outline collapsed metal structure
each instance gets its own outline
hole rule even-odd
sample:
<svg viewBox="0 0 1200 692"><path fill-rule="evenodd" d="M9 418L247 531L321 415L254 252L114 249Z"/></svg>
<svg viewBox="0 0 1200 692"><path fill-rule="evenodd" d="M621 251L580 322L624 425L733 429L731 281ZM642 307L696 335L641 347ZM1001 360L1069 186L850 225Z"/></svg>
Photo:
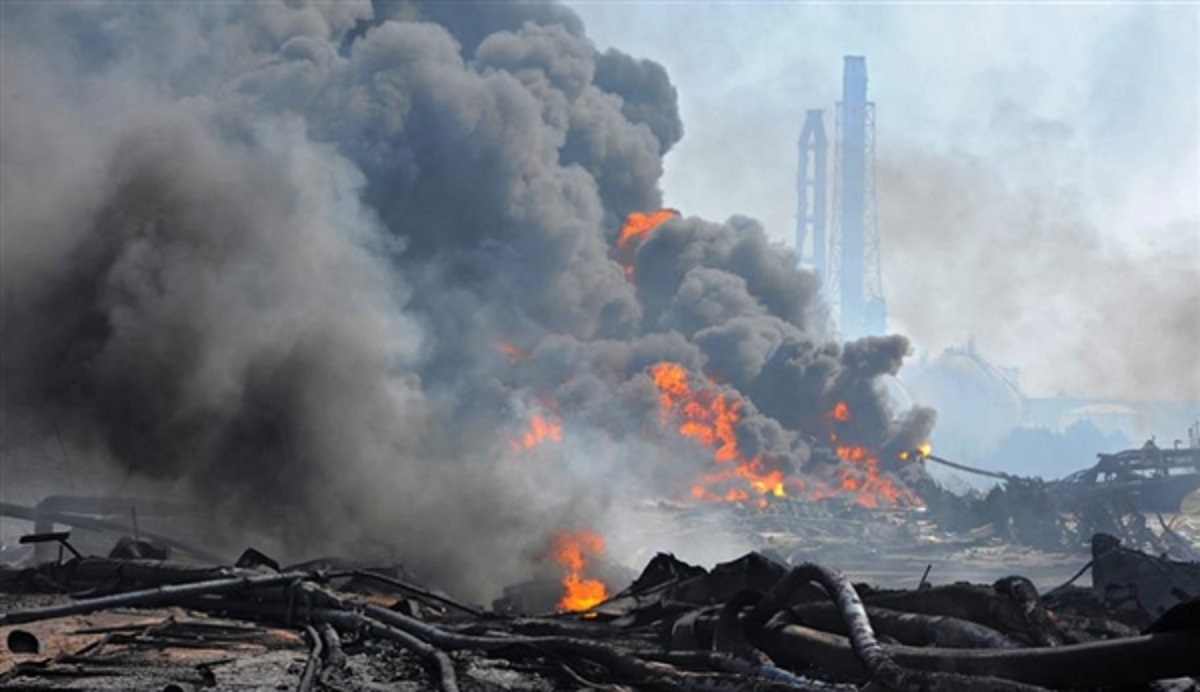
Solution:
<svg viewBox="0 0 1200 692"><path fill-rule="evenodd" d="M1112 454L1098 454L1097 464L1061 479L1052 481L977 468L930 454L922 455L924 460L960 471L1001 481L989 493L976 499L957 497L934 485L923 488L923 496L940 523L953 530L988 524L1004 539L1048 550L1069 550L1097 533L1111 534L1132 545L1151 551L1191 559L1200 558L1189 540L1177 532L1163 515L1179 517L1185 499L1200 489L1200 447L1161 449L1149 441L1145 447ZM1146 516L1157 518L1158 532L1151 529Z"/></svg>

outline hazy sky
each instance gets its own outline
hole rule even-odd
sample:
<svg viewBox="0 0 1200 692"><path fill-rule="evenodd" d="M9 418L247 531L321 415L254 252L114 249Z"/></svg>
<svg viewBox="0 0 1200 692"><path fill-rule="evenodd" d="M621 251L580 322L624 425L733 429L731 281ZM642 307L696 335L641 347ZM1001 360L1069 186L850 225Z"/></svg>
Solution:
<svg viewBox="0 0 1200 692"><path fill-rule="evenodd" d="M1200 177L1197 150L1200 137L1200 5L993 4L989 5L608 2L572 2L600 48L611 46L663 63L677 86L686 135L666 159L666 202L690 214L721 220L735 213L757 217L780 242L792 242L795 207L796 141L805 108L831 107L838 97L842 56L866 55L870 98L877 103L878 176L884 279L892 327L934 353L973 334L982 350L997 362L1021 366L1023 383L1030 393L1073 392L1108 396L1200 398Z"/></svg>

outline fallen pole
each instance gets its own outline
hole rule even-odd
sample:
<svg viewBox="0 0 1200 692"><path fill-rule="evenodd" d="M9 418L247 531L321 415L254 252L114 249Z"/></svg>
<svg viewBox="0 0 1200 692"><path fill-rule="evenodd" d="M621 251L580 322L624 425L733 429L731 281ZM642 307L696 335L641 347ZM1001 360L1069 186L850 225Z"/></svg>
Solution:
<svg viewBox="0 0 1200 692"><path fill-rule="evenodd" d="M73 615L85 614L116 607L139 606L164 603L180 598L278 586L309 579L315 579L318 575L302 572L235 577L177 585L169 585L30 609L0 613L0 626L5 626L32 622Z"/></svg>
<svg viewBox="0 0 1200 692"><path fill-rule="evenodd" d="M444 692L459 692L456 675L452 661L446 652L418 637L373 618L354 612L344 612L332 609L321 609L316 615L322 620L340 628L349 630L366 629L378 638L396 641L422 658L436 670L440 688Z"/></svg>
<svg viewBox="0 0 1200 692"><path fill-rule="evenodd" d="M682 671L670 665L643 660L634 652L626 652L612 646L570 637L546 636L477 636L452 633L421 621L373 604L367 604L363 609L365 614L448 650L475 650L496 653L512 649L529 648L556 654L577 656L600 664L619 676L640 686L671 690L745 690L748 677L752 675L757 689L783 689L810 692L828 692L829 686L825 683L801 680L792 676L782 680L773 668L747 666L731 679L727 673L697 673ZM648 657L654 652L641 652Z"/></svg>
<svg viewBox="0 0 1200 692"><path fill-rule="evenodd" d="M882 647L897 664L916 670L974 676L989 676L1045 687L1085 688L1140 684L1160 679L1200 675L1200 659L1194 653L1200 649L1200 631L1177 631L1065 646L1002 650L992 649L979 650L889 646ZM848 640L844 637L797 625L787 625L766 627L754 636L756 643L782 665L795 666L818 662L823 668L848 676L863 678L868 671L855 655Z"/></svg>
<svg viewBox="0 0 1200 692"><path fill-rule="evenodd" d="M852 583L837 571L811 562L793 568L766 593L744 621L746 631L752 640L775 614L787 607L795 590L812 582L818 583L836 604L848 631L850 647L863 668L886 689L898 692L936 692L969 689L993 692L1032 692L1037 689L1010 679L983 677L968 678L954 671L914 669L897 662L877 640L865 608Z"/></svg>
<svg viewBox="0 0 1200 692"><path fill-rule="evenodd" d="M1006 481L1017 480L1021 477L1004 473L985 470L955 462L930 454L925 454L920 457L951 468L978 475Z"/></svg>
<svg viewBox="0 0 1200 692"><path fill-rule="evenodd" d="M305 626L305 632L309 640L311 648L297 688L297 692L312 692L314 680L318 677L321 666L321 661L325 648L322 638L313 626Z"/></svg>
<svg viewBox="0 0 1200 692"><path fill-rule="evenodd" d="M392 587L414 597L431 601L441 605L450 607L476 617L481 617L485 614L477 608L465 605L447 597L443 596L392 577L368 570L354 570L351 575L365 579L374 580Z"/></svg>
<svg viewBox="0 0 1200 692"><path fill-rule="evenodd" d="M897 611L868 605L866 611L874 629L903 643L915 646L931 645L946 648L972 649L977 648L1010 649L1020 648L1020 644L1007 635L992 628L975 622L950 616L930 615ZM825 631L843 635L847 634L844 621L833 605L821 603L796 606L791 611L804 623Z"/></svg>
<svg viewBox="0 0 1200 692"><path fill-rule="evenodd" d="M41 510L16 504L0 502L0 515L34 522L45 521L86 529L128 535L132 530L130 525L84 516L55 511ZM157 542L163 545L212 563L223 563L226 559L205 550L161 534L140 530L140 536Z"/></svg>

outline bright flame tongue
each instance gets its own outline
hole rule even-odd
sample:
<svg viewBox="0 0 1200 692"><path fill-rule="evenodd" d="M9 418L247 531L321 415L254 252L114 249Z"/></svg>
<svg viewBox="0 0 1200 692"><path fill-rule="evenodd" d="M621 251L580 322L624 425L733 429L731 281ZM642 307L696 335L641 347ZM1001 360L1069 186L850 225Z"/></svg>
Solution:
<svg viewBox="0 0 1200 692"><path fill-rule="evenodd" d="M738 448L735 429L741 418L741 401L723 396L710 382L697 389L691 389L686 370L678 363L661 362L650 367L650 373L660 392L661 419L665 427L675 421L679 433L714 449L714 458L720 466L717 470L704 474L691 490L692 496L699 500L743 501L750 498L748 494L785 496L784 475L780 470L765 470L759 457L746 458Z"/></svg>
<svg viewBox="0 0 1200 692"><path fill-rule="evenodd" d="M544 417L536 414L531 416L528 427L523 434L509 441L510 448L515 451L532 449L547 439L558 441L562 441L562 433L561 420L554 416Z"/></svg>
<svg viewBox="0 0 1200 692"><path fill-rule="evenodd" d="M632 212L627 216L616 241L616 256L627 278L632 276L634 255L637 248L649 233L666 220L679 215L677 211L670 209L662 209L650 212Z"/></svg>
<svg viewBox="0 0 1200 692"><path fill-rule="evenodd" d="M590 609L607 598L606 587L601 580L583 578L588 555L597 555L603 552L604 540L601 535L587 530L573 532L556 532L552 540L552 553L555 560L567 570L562 580L564 594L557 607L564 611L582 611Z"/></svg>
<svg viewBox="0 0 1200 692"><path fill-rule="evenodd" d="M628 215L617 239L617 247L623 250L636 240L640 242L646 235L660 224L670 218L679 214L673 209L661 209L650 212L633 212Z"/></svg>
<svg viewBox="0 0 1200 692"><path fill-rule="evenodd" d="M848 404L844 401L837 401L830 413L830 417L835 421L840 422L846 422L850 420L850 412Z"/></svg>
<svg viewBox="0 0 1200 692"><path fill-rule="evenodd" d="M932 453L932 445L927 442L917 446L915 450L903 450L898 453L898 457L902 460L906 460L915 455L919 459L930 456Z"/></svg>
<svg viewBox="0 0 1200 692"><path fill-rule="evenodd" d="M509 362L515 364L524 359L524 354L514 345L505 341L497 341L493 343L493 347L505 355Z"/></svg>

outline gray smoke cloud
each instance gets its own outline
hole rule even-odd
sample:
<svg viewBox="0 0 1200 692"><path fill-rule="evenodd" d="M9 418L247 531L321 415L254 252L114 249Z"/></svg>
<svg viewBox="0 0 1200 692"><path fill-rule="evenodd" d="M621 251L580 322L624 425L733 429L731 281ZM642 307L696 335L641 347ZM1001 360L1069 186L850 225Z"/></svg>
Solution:
<svg viewBox="0 0 1200 692"><path fill-rule="evenodd" d="M662 156L683 136L674 89L661 66L613 51L597 52L571 10L547 4L279 3L244 4L46 4L5 9L0 178L3 209L3 415L15 424L3 441L6 455L43 444L51 434L134 477L159 478L213 507L214 524L258 527L286 557L329 552L394 556L445 588L479 599L526 575L551 530L603 524L606 508L617 494L683 491L713 455L661 425L658 392L646 371L663 360L682 364L743 406L737 444L769 466L800 472L828 431L831 403L848 400L855 414L846 438L883 449L906 447L928 435L932 412L919 410L895 421L877 379L897 371L910 346L898 335L839 345L828 331L814 281L749 218L719 223L684 217L663 223L637 251L631 280L612 256L613 242L627 213L661 207ZM509 445L534 413L558 418L567 432L561 446L514 454Z"/></svg>
<svg viewBox="0 0 1200 692"><path fill-rule="evenodd" d="M988 334L988 352L1001 363L1022 362L1022 380L1062 382L1067 392L1086 392L1100 397L1200 399L1200 373L1193 361L1200 334L1200 222L1185 219L1147 232L1149 249L1139 252L1107 243L1082 211L1068 179L1061 185L1018 186L1007 182L1000 171L969 154L936 154L920 151L894 151L880 161L880 209L888 218L887 251L891 259L890 279L911 289L891 296L893 312L904 316L905 325L929 344L958 344L969 334ZM1031 336L1047 334L1047 324L1055 328L1031 347ZM917 297L938 295L936 302Z"/></svg>

